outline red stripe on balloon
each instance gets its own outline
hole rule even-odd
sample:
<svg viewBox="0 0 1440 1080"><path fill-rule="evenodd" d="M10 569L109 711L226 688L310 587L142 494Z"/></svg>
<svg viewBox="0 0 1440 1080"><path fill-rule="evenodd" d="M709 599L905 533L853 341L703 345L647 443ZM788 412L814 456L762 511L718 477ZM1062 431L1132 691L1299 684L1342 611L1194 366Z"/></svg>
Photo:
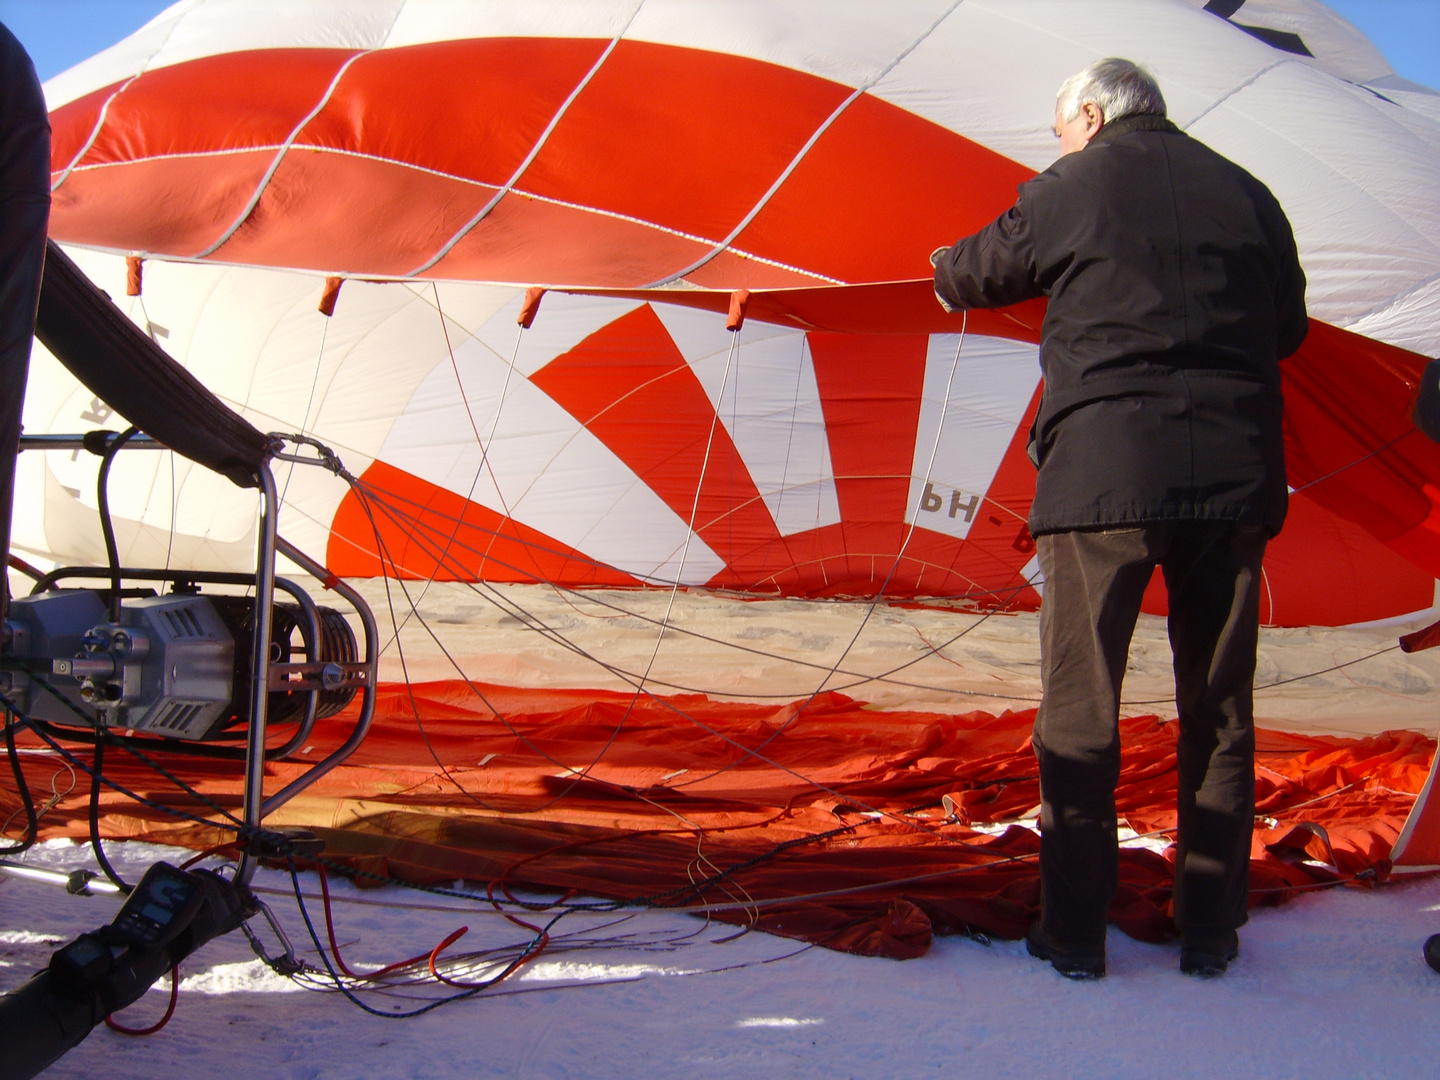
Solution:
<svg viewBox="0 0 1440 1080"><path fill-rule="evenodd" d="M185 257L199 253L224 234L244 208L274 158L274 150L264 149L216 156L156 160L75 170L52 195L51 235L59 240L97 247Z"/></svg>
<svg viewBox="0 0 1440 1080"><path fill-rule="evenodd" d="M735 55L636 41L621 41L564 117L518 185L530 191L652 221L695 235L723 239L743 218L819 126L850 91L846 87L789 68Z"/></svg>
<svg viewBox="0 0 1440 1080"><path fill-rule="evenodd" d="M1331 512L1361 525L1367 532L1436 577L1440 575L1440 489L1433 487L1440 476L1440 447L1414 427L1410 414L1428 359L1311 319L1309 335L1299 351L1281 364L1286 413L1286 456L1289 481Z"/></svg>
<svg viewBox="0 0 1440 1080"><path fill-rule="evenodd" d="M51 131L51 152L52 184L61 171L72 165L84 149L99 121L101 110L123 83L116 83L80 97L50 113Z"/></svg>
<svg viewBox="0 0 1440 1080"><path fill-rule="evenodd" d="M1293 495L1284 529L1267 547L1261 591L1261 622L1277 626L1341 625L1396 617L1433 606L1435 581L1431 575L1366 533L1360 526L1335 515L1304 494ZM1162 616L1169 610L1163 582L1158 576L1147 593L1144 611Z"/></svg>
<svg viewBox="0 0 1440 1080"><path fill-rule="evenodd" d="M823 408L843 532L843 550L851 553L845 576L853 581L871 581L877 589L890 573L908 528L905 523L928 345L926 336L883 336L813 333L809 338L819 394Z"/></svg>
<svg viewBox="0 0 1440 1080"><path fill-rule="evenodd" d="M729 576L740 572L735 565L739 555L780 541L775 524L724 425L718 422L712 401L648 304L620 317L532 375L530 380L570 413L619 457L684 522L694 521L697 535L730 566Z"/></svg>
<svg viewBox="0 0 1440 1080"><path fill-rule="evenodd" d="M219 261L257 265L294 267L320 271L343 270L376 276L403 275L424 261L492 197L496 189L433 174L386 161L305 150L291 150L283 159L245 223L213 255ZM356 224L384 220L383 232ZM271 227L276 218L288 221L284 229ZM315 261L322 252L326 262Z"/></svg>
<svg viewBox="0 0 1440 1080"><path fill-rule="evenodd" d="M641 583L620 570L598 563L549 536L382 461L374 461L360 479L366 498L348 491L332 522L325 563L334 574L353 577L396 576L408 579L519 582L554 582L577 586L589 585L633 587Z"/></svg>
<svg viewBox="0 0 1440 1080"><path fill-rule="evenodd" d="M862 95L825 131L778 192L735 241L736 246L757 255L792 262L847 282L899 280L918 277L929 270L927 258L931 250L974 232L1013 204L1017 185L1035 175L1033 171L929 121L869 95ZM708 284L705 274L696 274L691 280Z"/></svg>
<svg viewBox="0 0 1440 1080"><path fill-rule="evenodd" d="M817 286L833 288L835 283L816 273L793 267L762 261L727 249L717 254L697 270L685 276L684 283L726 291L742 288L749 290L812 290ZM815 324L806 322L798 325L811 329ZM699 254L704 254L707 249L702 248Z"/></svg>
<svg viewBox="0 0 1440 1080"><path fill-rule="evenodd" d="M512 176L566 99L601 54L606 42L579 38L486 38L438 42L376 51L361 57L349 68L324 109L303 129L301 143L389 158L498 187Z"/></svg>
<svg viewBox="0 0 1440 1080"><path fill-rule="evenodd" d="M103 128L80 165L123 162L169 155L202 153L280 145L322 100L334 77L354 50L297 48L224 53L144 72L115 97L108 107ZM69 163L60 146L52 146L52 160L58 169ZM67 118L71 104L56 110L56 118Z"/></svg>
<svg viewBox="0 0 1440 1080"><path fill-rule="evenodd" d="M715 52L627 40L620 43L562 117L517 184L426 276L630 289L671 276L709 255L766 197L773 184L850 91L842 85L776 64ZM238 238L215 257L348 274L392 274L414 270L454 242L477 211L476 189L448 185L419 168L498 185L521 163L604 46L593 39L525 38L451 41L376 51L354 60L319 113L306 126ZM832 279L870 281L921 276L927 251L1003 209L1027 170L933 123L863 95L826 131L740 239L770 262L724 253L693 273L693 282L723 288L797 288ZM51 229L59 240L165 255L194 256L195 219L238 212L232 192L218 202L214 190L232 182L236 171L225 151L277 145L320 103L350 51L289 49L213 55L142 74L116 97L86 162L118 165L54 210ZM56 109L55 168L63 168L88 137L108 90ZM359 155L346 167L307 146ZM418 169L389 172L369 159L392 160ZM117 175L121 161L143 172L133 183Z"/></svg>
<svg viewBox="0 0 1440 1080"><path fill-rule="evenodd" d="M1267 546L1260 592L1260 623L1279 627L1332 626L1394 618L1432 607L1436 582L1429 574L1368 534L1358 525L1329 512L1303 494L1292 496L1284 530ZM1149 615L1168 615L1168 596L1161 571L1157 568L1145 593L1142 610Z"/></svg>
<svg viewBox="0 0 1440 1080"><path fill-rule="evenodd" d="M488 216L427 273L426 277L555 285L577 282L593 283L600 288L623 288L667 274L671 268L699 258L708 248L706 244L636 222L595 213L583 207L561 206L514 193L505 196ZM377 244L385 242L383 233L376 236Z"/></svg>

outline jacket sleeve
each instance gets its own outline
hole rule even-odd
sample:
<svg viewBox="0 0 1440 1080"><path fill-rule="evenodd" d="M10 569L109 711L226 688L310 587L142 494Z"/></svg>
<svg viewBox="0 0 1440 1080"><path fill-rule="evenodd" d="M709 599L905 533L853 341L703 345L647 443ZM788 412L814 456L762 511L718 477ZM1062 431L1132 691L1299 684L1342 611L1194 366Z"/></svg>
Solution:
<svg viewBox="0 0 1440 1080"><path fill-rule="evenodd" d="M1043 291L1036 282L1035 254L1023 198L989 226L936 254L934 281L937 298L950 309L998 307L1041 296Z"/></svg>
<svg viewBox="0 0 1440 1080"><path fill-rule="evenodd" d="M1306 278L1300 263L1292 228L1282 208L1271 192L1260 185L1266 202L1263 220L1275 260L1276 278L1274 299L1276 319L1276 358L1282 360L1294 353L1307 337L1309 326L1305 300Z"/></svg>
<svg viewBox="0 0 1440 1080"><path fill-rule="evenodd" d="M1282 253L1281 268L1276 293L1277 327L1277 359L1283 359L1291 355L1300 347L1308 333L1308 319L1305 301L1306 278L1299 262L1292 234L1286 222L1285 235L1289 247Z"/></svg>

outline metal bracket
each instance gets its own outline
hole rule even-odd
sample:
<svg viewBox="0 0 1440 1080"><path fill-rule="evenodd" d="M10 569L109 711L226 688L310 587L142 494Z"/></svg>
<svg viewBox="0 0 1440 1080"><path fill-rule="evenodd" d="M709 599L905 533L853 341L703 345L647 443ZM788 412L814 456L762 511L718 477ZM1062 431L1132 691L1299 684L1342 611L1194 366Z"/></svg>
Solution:
<svg viewBox="0 0 1440 1080"><path fill-rule="evenodd" d="M269 667L269 690L276 691L306 690L311 691L332 691L350 688L359 689L371 684L373 672L372 665L362 662L349 663L329 662L310 663L272 663Z"/></svg>

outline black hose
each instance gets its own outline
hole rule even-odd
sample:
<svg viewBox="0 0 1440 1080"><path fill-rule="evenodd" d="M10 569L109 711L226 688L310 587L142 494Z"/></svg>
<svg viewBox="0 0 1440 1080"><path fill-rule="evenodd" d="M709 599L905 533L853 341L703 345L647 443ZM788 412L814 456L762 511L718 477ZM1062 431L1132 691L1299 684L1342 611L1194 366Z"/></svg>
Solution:
<svg viewBox="0 0 1440 1080"><path fill-rule="evenodd" d="M121 597L121 583L118 550L108 502L108 479L111 466L117 453L138 432L138 428L132 425L112 439L107 439L97 478L97 502L111 580L110 613L111 620L118 620Z"/></svg>
<svg viewBox="0 0 1440 1080"><path fill-rule="evenodd" d="M90 841L98 864L105 875L121 892L128 895L133 888L119 876L105 855L99 831L99 799L105 742L97 732L94 744L94 755L92 764L91 785L88 815Z"/></svg>

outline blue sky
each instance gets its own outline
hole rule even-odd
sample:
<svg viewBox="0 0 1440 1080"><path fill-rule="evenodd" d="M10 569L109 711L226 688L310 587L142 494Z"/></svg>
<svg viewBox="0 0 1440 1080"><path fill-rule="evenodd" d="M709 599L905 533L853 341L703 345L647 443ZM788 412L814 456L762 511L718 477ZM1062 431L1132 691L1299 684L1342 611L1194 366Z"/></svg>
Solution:
<svg viewBox="0 0 1440 1080"><path fill-rule="evenodd" d="M170 0L0 0L0 17L32 55L43 81L126 36L165 8ZM1330 6L1367 34L1401 76L1440 89L1440 0L1329 0Z"/></svg>

